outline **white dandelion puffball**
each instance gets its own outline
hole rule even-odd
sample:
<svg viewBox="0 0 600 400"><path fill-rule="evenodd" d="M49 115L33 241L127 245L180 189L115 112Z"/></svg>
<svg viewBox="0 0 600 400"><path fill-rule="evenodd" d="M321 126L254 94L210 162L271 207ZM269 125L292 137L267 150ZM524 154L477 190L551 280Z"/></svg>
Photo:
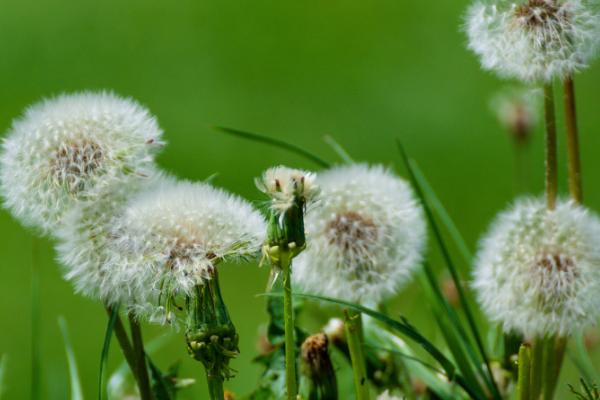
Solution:
<svg viewBox="0 0 600 400"><path fill-rule="evenodd" d="M515 78L525 81L550 81L554 78L562 79L586 67L596 53L600 39L600 14L598 13L596 0L479 0L468 10L466 29L469 41L469 48L479 56L484 69L491 70L506 78Z"/></svg>
<svg viewBox="0 0 600 400"><path fill-rule="evenodd" d="M59 261L63 267L65 279L71 282L75 286L75 291L93 299L101 299L106 301L110 294L110 288L103 284L106 279L107 270L106 265L111 257L111 242L113 238L112 230L114 225L119 218L127 201L139 191L150 188L169 178L159 171L154 171L145 177L132 177L124 184L115 186L110 192L92 202L78 202L69 210L65 212L62 222L55 231L55 235L58 240L56 247Z"/></svg>
<svg viewBox="0 0 600 400"><path fill-rule="evenodd" d="M103 286L110 303L128 302L134 299L133 311L142 317L162 316L171 312L162 304L178 297L192 294L195 287L211 277L211 272L218 262L254 257L258 255L265 238L266 227L262 215L243 199L204 183L178 182L171 179L163 179L160 184L138 194L129 201L121 215L115 220L112 231L112 259L107 265Z"/></svg>
<svg viewBox="0 0 600 400"><path fill-rule="evenodd" d="M318 194L319 190L315 183L316 174L302 170L289 168L284 166L278 166L266 170L261 177L256 179L256 185L259 190L271 197L272 201L272 208L277 211L284 212L293 206L294 202L299 200L304 204L308 203Z"/></svg>
<svg viewBox="0 0 600 400"><path fill-rule="evenodd" d="M530 338L556 334L564 336L594 324L600 313L600 241L600 220L588 210L571 202L558 202L555 210L547 211L544 199L520 199L508 210L499 215L488 233L481 242L476 262L473 285L482 308L492 321L501 323L505 331L513 331Z"/></svg>
<svg viewBox="0 0 600 400"><path fill-rule="evenodd" d="M319 173L317 181L321 191L318 204L307 212L305 219L307 247L298 257L293 267L294 283L304 291L355 302L377 303L395 294L410 278L414 270L420 265L425 244L426 225L421 207L408 184L383 167L358 164L338 167Z"/></svg>
<svg viewBox="0 0 600 400"><path fill-rule="evenodd" d="M144 175L153 164L153 153L160 145L161 131L156 120L148 111L133 100L121 98L113 94L104 92L83 92L83 93L63 95L43 101L29 108L22 117L14 122L3 143L0 158L0 188L5 206L26 225L40 228L43 233L50 233L60 221L65 211L69 209L78 201L92 201L101 196L115 184L120 184L130 175Z"/></svg>

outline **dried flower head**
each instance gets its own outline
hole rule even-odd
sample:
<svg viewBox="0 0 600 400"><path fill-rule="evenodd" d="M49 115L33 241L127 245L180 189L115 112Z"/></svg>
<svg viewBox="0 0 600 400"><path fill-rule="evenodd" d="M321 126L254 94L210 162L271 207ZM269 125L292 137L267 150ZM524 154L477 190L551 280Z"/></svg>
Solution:
<svg viewBox="0 0 600 400"><path fill-rule="evenodd" d="M224 191L203 183L177 182L171 179L163 179L160 183L129 200L123 212L113 223L111 257L106 268L107 272L103 284L110 303L126 303L135 300L134 311L145 317L169 315L170 307L179 295L188 296L192 294L195 287L211 277L211 272L220 261L234 260L257 256L264 240L265 224L263 217L247 202Z"/></svg>
<svg viewBox="0 0 600 400"><path fill-rule="evenodd" d="M153 154L159 143L162 132L155 119L148 111L133 100L121 98L113 94L84 92L79 94L63 95L43 101L29 108L21 119L16 120L3 143L0 158L0 187L5 205L19 219L26 225L39 228L45 233L51 232L60 221L65 211L70 209L78 201L92 201L102 196L115 185L122 184L130 175L144 175L153 164Z"/></svg>
<svg viewBox="0 0 600 400"><path fill-rule="evenodd" d="M271 198L271 205L273 209L279 212L285 212L294 205L298 201L302 204L306 204L313 199L318 192L318 188L315 184L315 174L310 172L290 168L283 166L276 166L265 171L261 178L256 179L256 186Z"/></svg>
<svg viewBox="0 0 600 400"><path fill-rule="evenodd" d="M65 279L73 283L76 291L90 298L106 300L110 296L111 288L101 283L107 280L106 275L111 273L106 269L106 264L111 256L111 242L113 238L112 230L127 201L138 192L151 187L166 178L161 172L153 171L147 177L132 176L121 185L115 185L109 193L92 202L88 201L76 203L71 209L65 212L62 222L55 231L55 235L58 240L56 248L60 262L64 269Z"/></svg>
<svg viewBox="0 0 600 400"><path fill-rule="evenodd" d="M544 199L520 199L509 210L500 214L481 243L477 258L473 284L479 301L487 315L493 321L501 323L506 331L518 333L530 338L556 334L565 336L595 323L600 313L600 297L596 296L600 289L600 222L597 217L587 210L570 202L559 202L555 210L547 211Z"/></svg>
<svg viewBox="0 0 600 400"><path fill-rule="evenodd" d="M469 48L480 56L482 65L485 69L496 71L501 77L516 78L525 81L549 81L555 78L562 79L586 67L596 53L600 39L600 16L597 11L595 1L577 0L483 0L475 3L468 11L466 28L469 39Z"/></svg>
<svg viewBox="0 0 600 400"><path fill-rule="evenodd" d="M357 302L366 301L376 303L392 295L410 279L412 273L420 264L425 243L426 227L421 207L416 200L409 185L383 167L359 164L334 168L319 174L317 182L322 190L318 206L307 212L305 223L308 238L306 251L297 258L293 276L296 284L305 291Z"/></svg>

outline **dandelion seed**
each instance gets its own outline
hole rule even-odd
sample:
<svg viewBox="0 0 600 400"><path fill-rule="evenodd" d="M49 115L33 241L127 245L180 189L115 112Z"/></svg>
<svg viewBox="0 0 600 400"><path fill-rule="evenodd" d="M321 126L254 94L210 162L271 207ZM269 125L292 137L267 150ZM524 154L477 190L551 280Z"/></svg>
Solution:
<svg viewBox="0 0 600 400"><path fill-rule="evenodd" d="M595 8L595 2L580 0L523 0L519 1L497 0L477 1L468 11L466 26L470 48L480 57L483 68L497 72L502 77L519 79L523 81L550 81L554 78L562 79L585 68L595 55L600 41L600 16Z"/></svg>
<svg viewBox="0 0 600 400"><path fill-rule="evenodd" d="M488 317L493 321L501 323L505 331L518 333L530 339L551 335L566 336L594 324L600 312L600 298L596 295L600 290L600 251L598 244L600 237L600 220L589 211L571 202L558 202L555 210L548 211L543 199L523 199L518 201L507 211L499 215L482 241L477 257L473 284L479 301Z"/></svg>
<svg viewBox="0 0 600 400"><path fill-rule="evenodd" d="M109 93L84 92L79 94L63 95L43 101L29 108L21 119L16 120L3 143L0 158L0 186L5 206L26 225L38 228L45 233L50 233L60 222L65 212L70 209L79 201L93 201L104 196L116 185L125 184L131 176L143 176L153 167L153 154L159 146L162 132L153 116L144 108L132 100L121 98Z"/></svg>
<svg viewBox="0 0 600 400"><path fill-rule="evenodd" d="M376 303L395 294L410 278L412 273L420 264L425 243L425 223L421 207L414 197L412 189L407 183L382 167L359 164L335 168L319 174L317 182L322 191L317 205L307 212L305 223L308 239L307 250L299 256L294 267L294 282L304 291L338 298L350 301Z"/></svg>
<svg viewBox="0 0 600 400"><path fill-rule="evenodd" d="M206 184L183 182L176 182L171 179L164 179L158 184L131 199L120 216L115 220L112 231L113 236L110 259L106 267L106 273L103 285L109 303L130 302L132 298L136 298L132 310L140 316L152 319L157 315L162 323L167 315L174 316L172 311L177 308L176 301L180 296L192 296L195 288L211 278L212 272L219 262L249 258L257 255L264 240L265 224L262 216L248 203L240 198Z"/></svg>

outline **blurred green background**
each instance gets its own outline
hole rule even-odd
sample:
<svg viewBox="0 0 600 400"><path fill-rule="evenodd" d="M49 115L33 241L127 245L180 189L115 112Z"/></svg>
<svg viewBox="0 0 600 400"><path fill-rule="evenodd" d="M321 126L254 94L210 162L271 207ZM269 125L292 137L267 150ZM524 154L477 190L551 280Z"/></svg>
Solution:
<svg viewBox="0 0 600 400"><path fill-rule="evenodd" d="M26 106L50 94L87 89L108 89L138 99L157 115L169 142L158 160L161 166L181 177L198 180L218 172L215 183L255 201L260 198L252 178L276 162L314 169L307 161L272 148L215 133L210 127L219 124L263 133L293 142L333 161L337 158L321 138L327 133L338 139L356 159L399 165L394 139L399 137L423 169L472 247L495 213L514 197L515 154L508 138L489 109L489 97L507 84L480 70L476 58L466 50L461 25L467 1L335 1L274 1L186 0L174 1L0 0L0 131L5 132ZM37 240L41 273L41 324L33 339L41 342L42 399L64 399L68 385L67 363L56 317L63 315L68 322L87 399L96 397L99 357L106 319L100 304L73 294L70 285L62 280L50 241ZM33 237L4 211L0 213L0 252L2 259L0 282L0 353L8 356L7 399L24 399L30 397L31 371L31 276ZM251 391L261 370L252 364L260 324L265 320L264 299L254 296L264 290L268 270L250 265L223 268L223 291L241 335L241 355L234 365L240 375L226 385L240 394ZM586 204L600 209L599 127L600 68L596 65L577 78ZM419 299L418 285L413 284L394 303L393 313L401 312L433 337L436 329ZM175 331L155 359L164 368L174 359L183 359L183 375L203 379L200 367L187 358L180 334ZM543 180L541 135L538 128L530 150L531 191L541 192ZM205 398L203 384L182 393L182 399ZM121 361L115 342L110 357L111 370ZM151 340L166 330L147 326L145 336ZM572 366L568 363L564 383L577 379ZM565 174L564 167L560 174L563 194Z"/></svg>

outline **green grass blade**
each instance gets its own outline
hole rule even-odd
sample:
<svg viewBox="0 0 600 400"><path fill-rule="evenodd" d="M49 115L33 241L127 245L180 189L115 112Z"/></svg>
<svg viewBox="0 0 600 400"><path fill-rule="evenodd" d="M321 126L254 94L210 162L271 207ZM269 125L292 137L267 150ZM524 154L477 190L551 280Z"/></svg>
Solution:
<svg viewBox="0 0 600 400"><path fill-rule="evenodd" d="M323 139L327 145L328 144L340 158L344 163L348 164L352 164L355 162L349 154L333 137L329 135L324 135Z"/></svg>
<svg viewBox="0 0 600 400"><path fill-rule="evenodd" d="M441 232L433 215L432 209L420 185L415 176L411 161L409 159L401 143L398 141L398 147L404 163L406 167L411 181L418 196L421 200L428 220L442 254L442 256L447 266L456 287L461 305L464 311L469 326L487 370L487 374L485 374L485 380L493 394L494 399L500 400L501 396L493 377L493 375L487 354L472 312L471 312L467 297L457 270L453 262L448 249L442 237Z"/></svg>
<svg viewBox="0 0 600 400"><path fill-rule="evenodd" d="M600 383L600 377L597 372L587 350L586 350L582 334L576 334L573 338L570 344L568 353L571 360L575 365L585 381L595 383Z"/></svg>
<svg viewBox="0 0 600 400"><path fill-rule="evenodd" d="M71 392L71 400L83 400L83 393L75 356L70 338L66 321L63 316L59 316L58 322L63 338L68 363Z"/></svg>
<svg viewBox="0 0 600 400"><path fill-rule="evenodd" d="M7 364L7 355L2 355L0 358L0 399L2 399L6 389L5 383L5 379Z"/></svg>
<svg viewBox="0 0 600 400"><path fill-rule="evenodd" d="M111 339L116 322L119 316L119 307L117 304L113 309L107 324L101 355L99 371L98 399L101 400L104 398L104 378L109 352Z"/></svg>
<svg viewBox="0 0 600 400"><path fill-rule="evenodd" d="M321 167L326 168L330 167L330 163L308 151L298 146L281 140L258 134L225 127L214 127L216 130L242 138L258 142L263 143L283 149L301 156L313 162Z"/></svg>
<svg viewBox="0 0 600 400"><path fill-rule="evenodd" d="M473 259L473 255L456 225L430 184L416 162L417 161L411 160L411 164L416 179L419 183L431 206L436 212L452 238L465 261L466 265L471 265Z"/></svg>

